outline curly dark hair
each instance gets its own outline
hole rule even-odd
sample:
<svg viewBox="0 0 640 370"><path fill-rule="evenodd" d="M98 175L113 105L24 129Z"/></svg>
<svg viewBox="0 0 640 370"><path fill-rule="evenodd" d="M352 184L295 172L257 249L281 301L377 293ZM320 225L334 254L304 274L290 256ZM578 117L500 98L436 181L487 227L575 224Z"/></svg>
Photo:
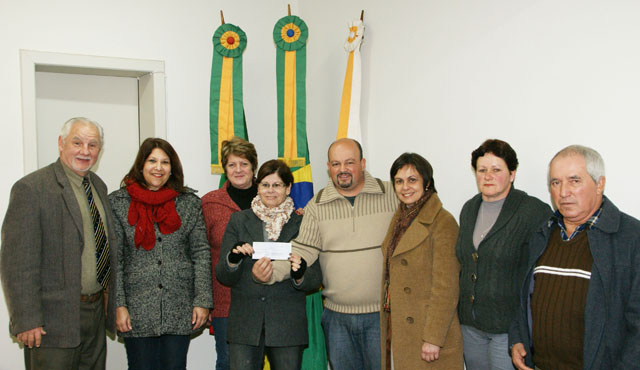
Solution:
<svg viewBox="0 0 640 370"><path fill-rule="evenodd" d="M471 163L475 172L478 158L483 156L488 153L490 153L504 160L507 165L509 171L512 172L516 170L518 166L518 161L516 153L513 149L507 142L497 139L488 139L472 152Z"/></svg>

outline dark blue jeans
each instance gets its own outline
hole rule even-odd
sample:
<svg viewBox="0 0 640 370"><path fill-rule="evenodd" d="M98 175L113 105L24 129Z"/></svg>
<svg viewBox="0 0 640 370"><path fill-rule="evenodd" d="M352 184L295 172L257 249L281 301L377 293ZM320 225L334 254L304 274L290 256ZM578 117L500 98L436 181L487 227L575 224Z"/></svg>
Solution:
<svg viewBox="0 0 640 370"><path fill-rule="evenodd" d="M214 332L216 353L216 361L215 370L229 370L229 346L226 339L227 325L227 317L213 317L212 324Z"/></svg>
<svg viewBox="0 0 640 370"><path fill-rule="evenodd" d="M190 335L163 335L158 337L146 337L124 338L129 370L186 370L187 355L190 339Z"/></svg>
<svg viewBox="0 0 640 370"><path fill-rule="evenodd" d="M380 323L379 312L364 314L344 314L329 310L325 308L322 317L322 325L324 330L329 361L333 370L381 370Z"/></svg>

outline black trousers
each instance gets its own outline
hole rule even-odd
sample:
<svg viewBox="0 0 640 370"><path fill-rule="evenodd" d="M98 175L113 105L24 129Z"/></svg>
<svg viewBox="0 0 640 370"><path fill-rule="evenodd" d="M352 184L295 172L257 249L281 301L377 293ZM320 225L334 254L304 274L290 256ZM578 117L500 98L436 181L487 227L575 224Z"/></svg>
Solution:
<svg viewBox="0 0 640 370"><path fill-rule="evenodd" d="M304 345L297 346L275 347L265 346L264 327L263 329L258 347L256 346L229 342L230 370L262 370L265 354L269 361L271 370L299 370L301 367Z"/></svg>

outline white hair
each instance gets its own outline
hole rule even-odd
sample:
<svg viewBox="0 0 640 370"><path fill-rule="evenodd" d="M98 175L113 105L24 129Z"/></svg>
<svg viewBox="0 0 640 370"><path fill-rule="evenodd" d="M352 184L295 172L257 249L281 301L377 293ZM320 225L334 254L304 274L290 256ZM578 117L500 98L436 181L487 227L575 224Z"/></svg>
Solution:
<svg viewBox="0 0 640 370"><path fill-rule="evenodd" d="M75 117L66 121L63 125L60 132L61 137L63 142L65 141L71 130L74 124L78 123L86 125L90 125L94 127L98 130L100 139L100 147L104 146L104 141L103 130L102 126L97 122L84 117Z"/></svg>
<svg viewBox="0 0 640 370"><path fill-rule="evenodd" d="M604 162L600 154L595 149L580 145L570 145L559 151L552 159L549 164L549 169L550 171L551 164L557 157L564 157L572 155L579 155L584 158L586 166L586 170L595 183L597 183L601 177L605 177L605 167ZM550 174L548 170L548 185L550 182Z"/></svg>

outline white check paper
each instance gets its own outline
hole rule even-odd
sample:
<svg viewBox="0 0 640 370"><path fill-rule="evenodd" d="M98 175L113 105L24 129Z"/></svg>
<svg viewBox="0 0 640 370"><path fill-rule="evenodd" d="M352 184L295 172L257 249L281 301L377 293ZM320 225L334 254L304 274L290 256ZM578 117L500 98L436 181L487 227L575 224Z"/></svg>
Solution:
<svg viewBox="0 0 640 370"><path fill-rule="evenodd" d="M291 243L273 242L253 242L253 247L254 251L252 259L259 259L263 257L267 257L272 260L287 260L291 251Z"/></svg>

